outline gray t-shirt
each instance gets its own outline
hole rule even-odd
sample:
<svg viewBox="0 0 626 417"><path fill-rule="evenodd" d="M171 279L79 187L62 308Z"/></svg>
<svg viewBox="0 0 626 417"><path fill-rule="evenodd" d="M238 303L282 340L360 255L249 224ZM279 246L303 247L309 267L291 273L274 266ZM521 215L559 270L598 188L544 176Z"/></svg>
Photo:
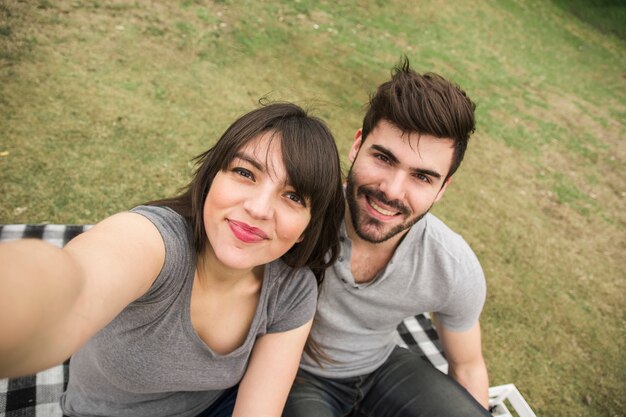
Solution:
<svg viewBox="0 0 626 417"><path fill-rule="evenodd" d="M372 372L384 362L394 348L393 336L397 326L404 318L424 312L434 312L442 326L454 331L468 330L478 320L486 296L486 286L483 271L474 253L466 242L432 214L428 214L412 227L399 245L390 261L374 280L365 284L356 284L350 269L352 244L343 227L341 233L341 253L338 261L327 270L320 292L312 335L333 362L324 364L321 368L305 353L301 363L303 369L320 376L332 378L354 377Z"/></svg>
<svg viewBox="0 0 626 417"><path fill-rule="evenodd" d="M148 292L125 308L113 321L95 335L71 358L69 384L60 401L64 414L71 416L194 416L210 406L224 390L237 384L243 376L256 338L267 333L280 332L296 328L309 321L315 313L317 290L315 278L309 269L292 269L279 260L266 265L257 309L245 342L232 352L225 355L214 353L199 337L193 329L190 316L190 301L196 260L190 225L177 213L165 207L141 206L131 210L146 217L157 227L165 242L165 260L161 272Z"/></svg>

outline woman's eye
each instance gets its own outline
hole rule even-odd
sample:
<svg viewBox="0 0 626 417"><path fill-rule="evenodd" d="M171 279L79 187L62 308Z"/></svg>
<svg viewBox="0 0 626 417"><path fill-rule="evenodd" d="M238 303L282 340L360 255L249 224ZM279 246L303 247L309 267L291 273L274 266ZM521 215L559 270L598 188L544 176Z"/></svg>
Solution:
<svg viewBox="0 0 626 417"><path fill-rule="evenodd" d="M291 192L287 194L287 198L303 206L307 206L306 205L305 199L298 194L293 192Z"/></svg>
<svg viewBox="0 0 626 417"><path fill-rule="evenodd" d="M252 173L248 170L244 168L238 167L237 167L233 169L233 172L243 177L251 179L254 179L254 177Z"/></svg>

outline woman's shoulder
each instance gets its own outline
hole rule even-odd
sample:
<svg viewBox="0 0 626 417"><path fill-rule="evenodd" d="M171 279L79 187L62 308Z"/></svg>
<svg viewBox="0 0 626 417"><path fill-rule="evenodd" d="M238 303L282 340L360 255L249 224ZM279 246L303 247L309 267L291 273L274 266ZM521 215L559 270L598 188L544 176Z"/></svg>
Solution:
<svg viewBox="0 0 626 417"><path fill-rule="evenodd" d="M171 208L164 206L143 205L139 205L134 207L129 211L131 212L143 215L152 221L157 221L161 223L168 223L180 225L182 224L187 225L185 218Z"/></svg>
<svg viewBox="0 0 626 417"><path fill-rule="evenodd" d="M274 261L267 264L266 267L265 279L268 279L271 287L276 291L280 291L307 290L311 288L317 288L317 282L313 273L308 267L294 268L288 265L280 259Z"/></svg>
<svg viewBox="0 0 626 417"><path fill-rule="evenodd" d="M269 280L267 293L268 301L268 332L284 331L298 327L311 319L315 312L317 297L317 281L309 268L294 268L290 267L280 260L267 264L265 278Z"/></svg>
<svg viewBox="0 0 626 417"><path fill-rule="evenodd" d="M165 259L161 271L149 291L138 301L151 300L163 297L175 290L185 279L192 275L195 267L195 251L193 245L193 237L191 227L185 218L170 208L162 206L137 206L129 211L147 218L154 225L160 234L165 248ZM184 278L181 280L169 278L173 277Z"/></svg>
<svg viewBox="0 0 626 417"><path fill-rule="evenodd" d="M167 246L168 240L175 239L182 239L182 243L187 243L191 237L192 233L190 224L186 219L175 211L168 207L162 206L156 206L140 205L131 209L130 212L142 215L152 222L161 234Z"/></svg>

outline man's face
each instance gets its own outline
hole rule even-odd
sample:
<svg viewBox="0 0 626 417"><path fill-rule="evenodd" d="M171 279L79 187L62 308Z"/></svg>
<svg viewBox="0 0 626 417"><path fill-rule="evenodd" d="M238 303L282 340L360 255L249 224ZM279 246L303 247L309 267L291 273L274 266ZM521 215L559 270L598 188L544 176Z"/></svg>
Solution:
<svg viewBox="0 0 626 417"><path fill-rule="evenodd" d="M381 120L363 143L360 130L357 132L349 156L352 164L347 181L346 196L353 227L360 238L370 243L381 243L405 231L425 215L434 203L442 197L449 181L444 181L450 168L454 151L452 139L440 139L432 136L413 133L403 135L401 130L385 120Z"/></svg>

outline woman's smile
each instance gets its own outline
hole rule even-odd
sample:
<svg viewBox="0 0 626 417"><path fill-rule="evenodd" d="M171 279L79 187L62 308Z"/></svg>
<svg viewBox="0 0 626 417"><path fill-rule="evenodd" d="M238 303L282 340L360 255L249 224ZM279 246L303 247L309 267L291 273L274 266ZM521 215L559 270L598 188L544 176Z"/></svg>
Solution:
<svg viewBox="0 0 626 417"><path fill-rule="evenodd" d="M269 236L261 229L247 224L243 222L236 221L231 219L227 219L228 224L235 237L241 241L245 243L254 243L270 239Z"/></svg>

